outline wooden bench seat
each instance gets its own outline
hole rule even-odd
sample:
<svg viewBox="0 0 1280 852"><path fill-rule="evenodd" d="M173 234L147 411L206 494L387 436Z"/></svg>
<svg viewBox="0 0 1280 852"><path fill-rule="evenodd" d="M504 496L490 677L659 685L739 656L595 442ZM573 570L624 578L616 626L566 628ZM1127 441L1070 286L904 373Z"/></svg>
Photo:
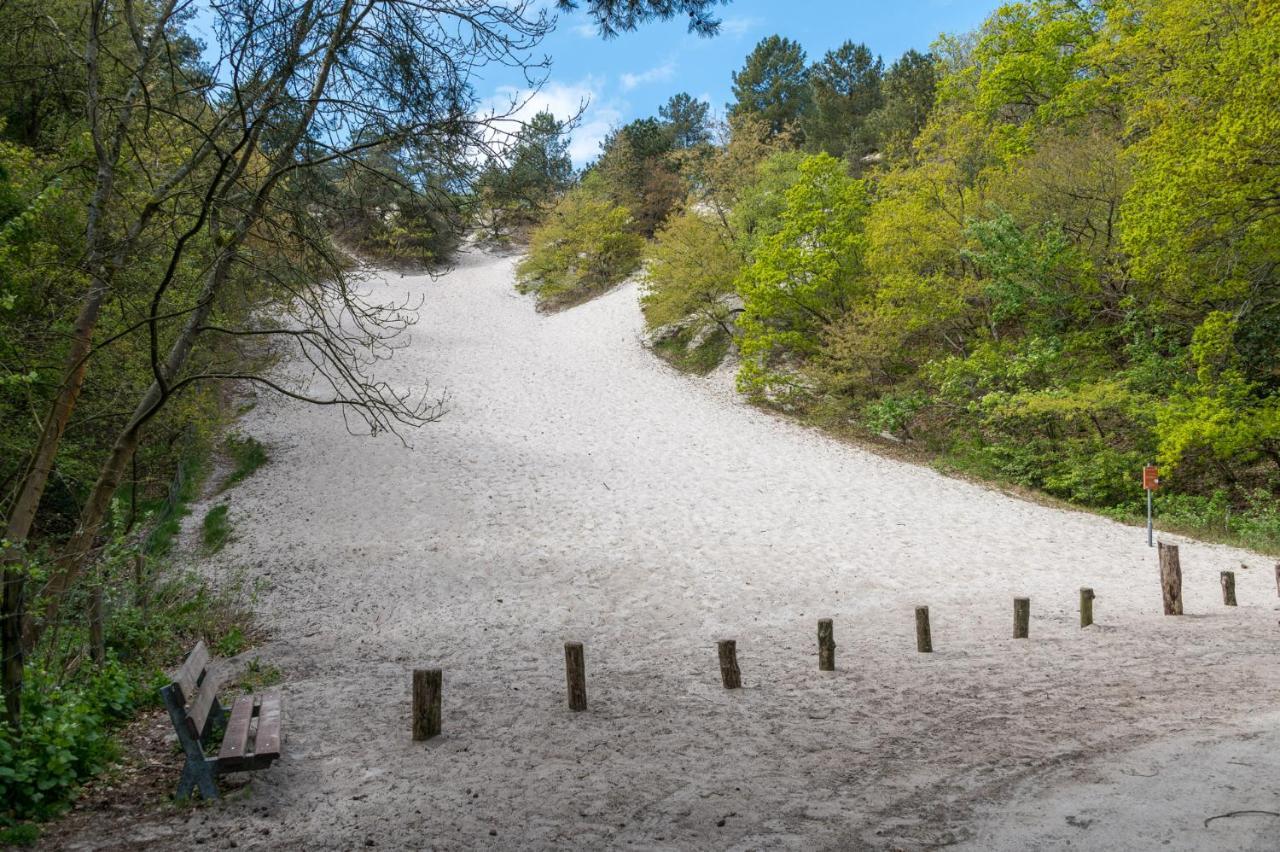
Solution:
<svg viewBox="0 0 1280 852"><path fill-rule="evenodd" d="M197 787L204 798L211 799L219 797L215 777L220 774L266 768L280 756L282 744L282 711L279 694L245 695L236 698L229 713L217 698L219 682L209 669L210 654L201 641L190 653L169 684L160 690L186 758L176 797L183 800ZM220 743L212 743L212 732L221 727L223 731ZM216 746L216 756L209 757Z"/></svg>

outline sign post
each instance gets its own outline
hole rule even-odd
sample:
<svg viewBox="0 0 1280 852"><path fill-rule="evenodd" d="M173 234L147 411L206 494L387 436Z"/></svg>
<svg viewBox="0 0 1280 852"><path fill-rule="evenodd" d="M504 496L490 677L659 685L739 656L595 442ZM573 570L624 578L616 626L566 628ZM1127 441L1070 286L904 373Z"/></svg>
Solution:
<svg viewBox="0 0 1280 852"><path fill-rule="evenodd" d="M1148 546L1153 548L1153 493L1160 484L1158 468L1154 465L1150 464L1143 468L1143 487L1146 492L1147 510L1147 530Z"/></svg>

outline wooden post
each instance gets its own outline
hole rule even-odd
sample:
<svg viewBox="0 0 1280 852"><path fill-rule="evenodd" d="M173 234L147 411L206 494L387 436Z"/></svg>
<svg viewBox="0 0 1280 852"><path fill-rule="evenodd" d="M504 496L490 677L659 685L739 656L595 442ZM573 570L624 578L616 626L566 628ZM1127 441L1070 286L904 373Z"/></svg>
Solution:
<svg viewBox="0 0 1280 852"><path fill-rule="evenodd" d="M736 689L741 687L740 671L736 657L736 640L719 640L718 645L719 663L724 689Z"/></svg>
<svg viewBox="0 0 1280 852"><path fill-rule="evenodd" d="M917 606L915 611L916 619L916 634L918 651L922 653L932 653L931 635L929 617L929 608L926 606Z"/></svg>
<svg viewBox="0 0 1280 852"><path fill-rule="evenodd" d="M426 740L441 733L441 715L442 671L438 669L414 669L413 674L413 711L412 734L413 740L420 741Z"/></svg>
<svg viewBox="0 0 1280 852"><path fill-rule="evenodd" d="M1182 577L1178 547L1174 545L1167 545L1162 542L1158 542L1158 547L1164 614L1169 615L1183 615L1182 588Z"/></svg>
<svg viewBox="0 0 1280 852"><path fill-rule="evenodd" d="M1030 603L1029 598L1014 598L1014 625L1013 638L1028 639L1029 631Z"/></svg>
<svg viewBox="0 0 1280 852"><path fill-rule="evenodd" d="M835 645L833 631L833 619L819 619L818 625L819 667L820 671L835 671Z"/></svg>
<svg viewBox="0 0 1280 852"><path fill-rule="evenodd" d="M1275 571L1277 590L1278 595L1280 595L1280 562L1277 562L1275 566Z"/></svg>
<svg viewBox="0 0 1280 852"><path fill-rule="evenodd" d="M579 642L566 642L564 647L568 703L569 708L574 711L585 711L587 707L587 700L585 678L585 662L583 644Z"/></svg>
<svg viewBox="0 0 1280 852"><path fill-rule="evenodd" d="M1094 591L1090 588L1084 587L1080 589L1080 626L1083 628L1093 625L1093 609Z"/></svg>
<svg viewBox="0 0 1280 852"><path fill-rule="evenodd" d="M1220 574L1220 581L1222 589L1224 605L1229 606L1237 606L1235 587L1235 574L1231 571L1222 571Z"/></svg>

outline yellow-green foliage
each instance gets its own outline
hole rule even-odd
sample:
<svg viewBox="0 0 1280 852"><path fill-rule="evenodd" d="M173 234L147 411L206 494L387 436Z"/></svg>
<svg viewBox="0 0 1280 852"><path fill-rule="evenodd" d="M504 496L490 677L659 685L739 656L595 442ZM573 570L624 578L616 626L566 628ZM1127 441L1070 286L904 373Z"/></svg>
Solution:
<svg viewBox="0 0 1280 852"><path fill-rule="evenodd" d="M778 367L795 358L816 354L819 332L851 308L862 287L864 244L861 224L867 208L864 185L846 175L842 163L824 152L800 162L796 183L786 191L776 231L763 237L754 247L752 263L740 272L736 285L745 305L741 323L739 386L753 395L771 395L794 386L793 378Z"/></svg>
<svg viewBox="0 0 1280 852"><path fill-rule="evenodd" d="M636 270L640 261L644 243L642 238L629 229L630 215L627 208L610 204L589 185L575 188L563 196L540 227L533 232L528 254L517 267L518 285L521 292L534 293L542 308L564 307L583 301L617 283Z"/></svg>
<svg viewBox="0 0 1280 852"><path fill-rule="evenodd" d="M1196 378L1180 385L1160 410L1157 421L1160 459L1169 469L1177 466L1188 453L1199 450L1222 462L1245 464L1253 462L1265 451L1275 452L1275 444L1280 441L1280 392L1265 393L1241 371L1233 341L1237 324L1228 314L1215 310L1209 314L1194 333L1190 350Z"/></svg>
<svg viewBox="0 0 1280 852"><path fill-rule="evenodd" d="M670 221L654 258L684 243L720 264L745 258L735 282L746 308L739 321L740 386L755 395L910 438L939 451L956 467L1033 487L1122 515L1142 504L1137 469L1158 456L1185 520L1242 514L1229 531L1269 548L1280 543L1280 528L1255 495L1280 493L1280 224L1276 200L1280 176L1280 5L1259 0L1134 0L1128 3L1032 0L1001 6L975 34L941 39L934 47L937 93L927 120L910 145L894 145L887 165L869 169L855 162L861 183L830 158L805 159L783 142L730 175L707 169L700 192L721 216ZM695 312L691 285L652 297L653 322ZM663 261L662 282L721 282L719 275ZM726 260L705 241L725 229L738 253ZM712 164L753 139L743 126Z"/></svg>
<svg viewBox="0 0 1280 852"><path fill-rule="evenodd" d="M729 299L734 293L734 280L742 263L724 226L707 215L691 210L670 219L658 233L648 252L648 267L641 302L648 327L655 328L678 322L692 316L699 323L728 327L731 310Z"/></svg>
<svg viewBox="0 0 1280 852"><path fill-rule="evenodd" d="M1133 257L1134 273L1173 300L1209 303L1224 299L1241 300L1260 287L1275 288L1275 265L1280 246L1280 216L1276 216L1280 138L1280 6L1271 0L1144 0L1138 25L1124 27L1115 52L1129 59L1132 67L1118 76L1128 97L1130 129L1135 141L1126 154L1134 165L1134 184L1124 202L1124 240Z"/></svg>

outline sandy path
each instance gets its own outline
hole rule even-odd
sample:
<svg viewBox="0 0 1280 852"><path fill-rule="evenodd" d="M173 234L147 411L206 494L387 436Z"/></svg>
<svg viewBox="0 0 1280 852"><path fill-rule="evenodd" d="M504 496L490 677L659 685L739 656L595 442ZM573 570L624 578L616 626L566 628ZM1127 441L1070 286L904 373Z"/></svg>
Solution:
<svg viewBox="0 0 1280 852"><path fill-rule="evenodd" d="M1280 740L1274 732L1280 703L1275 583L1263 558L1227 548L1183 543L1187 618L1162 618L1154 559L1138 530L1013 499L844 446L740 404L708 381L679 377L641 349L634 289L626 288L564 314L543 318L510 289L512 260L473 255L443 280L391 277L386 295L424 294L423 325L388 377L406 386L448 387L454 399L449 416L413 437L416 448L346 434L335 412L264 399L243 427L271 446L272 463L233 492L234 541L209 569L263 579L262 615L274 639L255 653L285 670L287 757L237 799L139 831L155 844L181 846L211 830L245 848L598 848L920 848L966 840L974 848L1208 848L1276 848L1280 821L1263 816L1201 821L1226 809L1280 810ZM445 668L445 735L425 745L408 741L409 668L429 663ZM562 641L586 642L591 712L574 715L564 709ZM713 643L718 637L737 637L746 688L733 694L720 689ZM835 617L839 672L816 671L815 620ZM912 608L931 605L936 654L915 654ZM1032 597L1032 640L1009 639L1013 595ZM1081 632L1074 610L1080 585L1096 588L1099 627ZM1238 610L1221 607L1217 571L1241 564ZM1252 764L1253 781L1239 786L1235 763Z"/></svg>

